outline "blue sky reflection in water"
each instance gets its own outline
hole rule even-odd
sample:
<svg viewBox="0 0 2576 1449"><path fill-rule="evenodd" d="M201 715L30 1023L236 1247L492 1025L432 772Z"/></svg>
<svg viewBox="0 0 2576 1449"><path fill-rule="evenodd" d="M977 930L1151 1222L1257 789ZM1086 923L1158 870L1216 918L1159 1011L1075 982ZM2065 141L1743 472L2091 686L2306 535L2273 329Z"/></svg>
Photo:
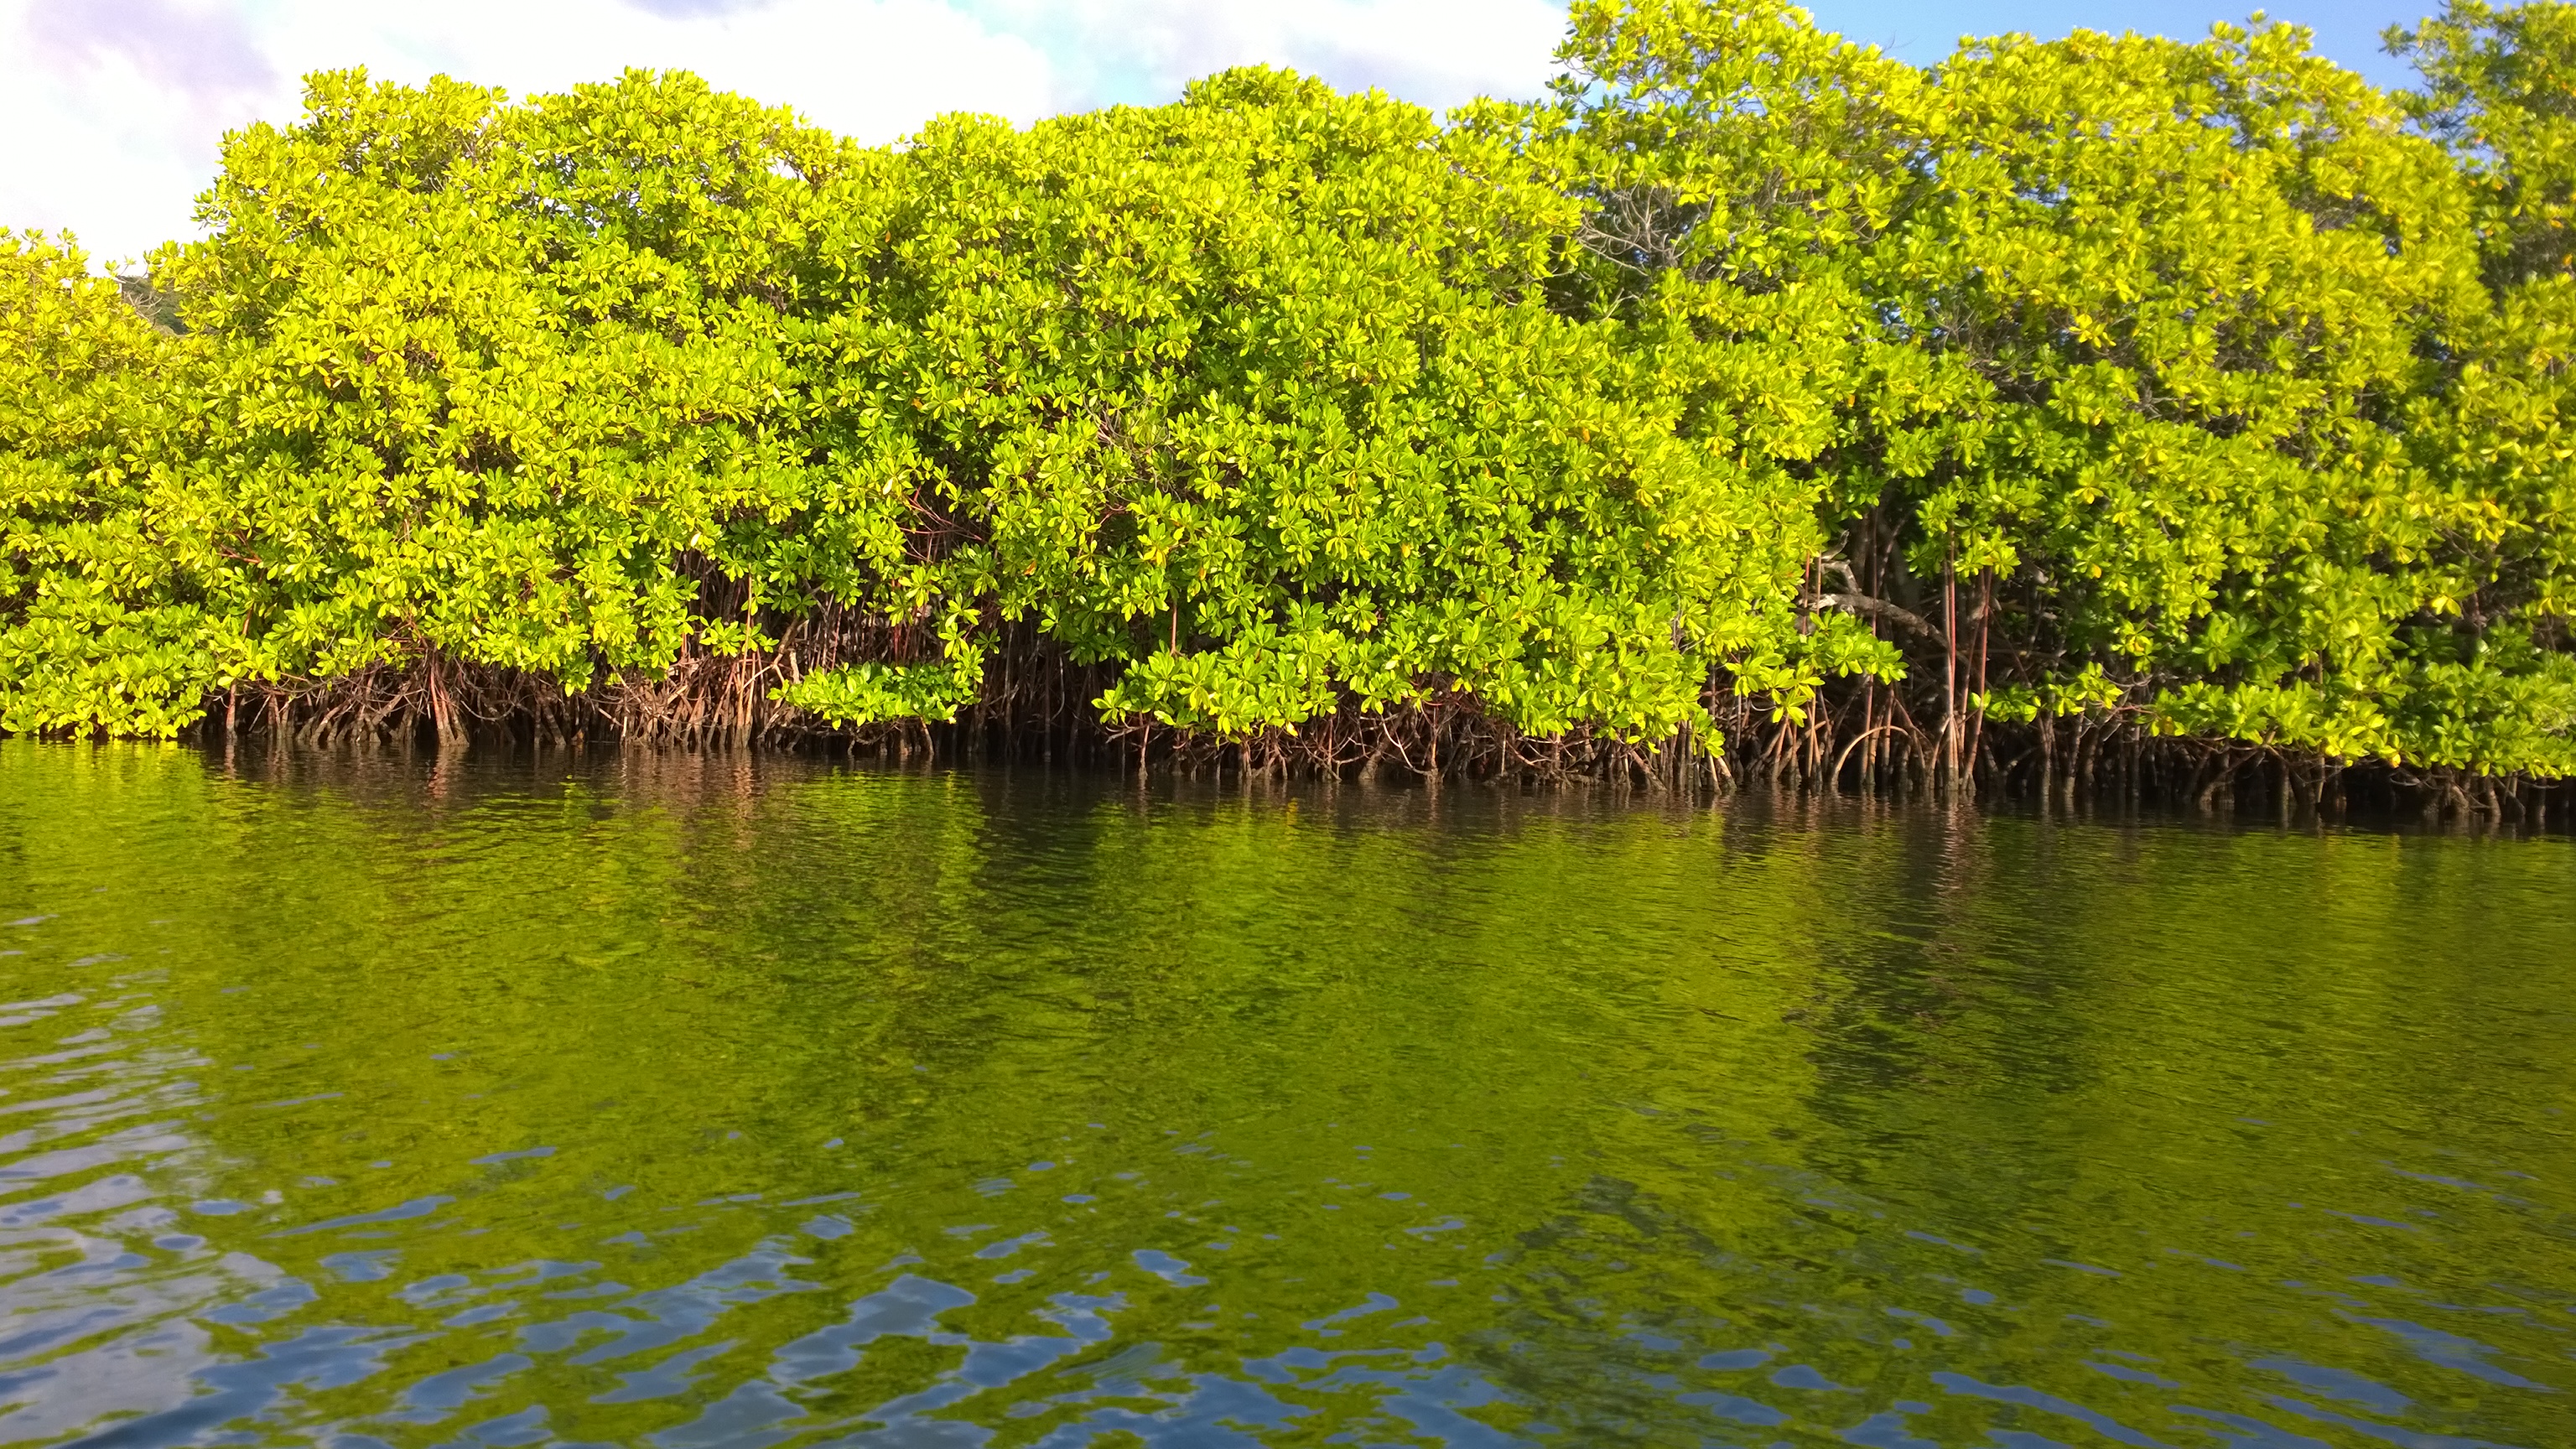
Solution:
<svg viewBox="0 0 2576 1449"><path fill-rule="evenodd" d="M1949 818L1922 811L1715 809L1467 791L1234 791L1004 774L912 775L630 754L572 763L244 757L10 743L0 753L0 1308L0 1442L140 1445L1702 1445L2554 1446L2576 1441L2576 917L2569 843Z"/></svg>

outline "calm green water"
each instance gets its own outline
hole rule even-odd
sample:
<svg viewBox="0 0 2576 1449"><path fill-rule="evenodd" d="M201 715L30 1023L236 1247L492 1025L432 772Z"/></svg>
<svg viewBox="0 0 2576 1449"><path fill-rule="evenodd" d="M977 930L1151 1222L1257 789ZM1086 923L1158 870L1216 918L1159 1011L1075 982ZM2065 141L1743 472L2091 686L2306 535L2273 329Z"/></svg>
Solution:
<svg viewBox="0 0 2576 1449"><path fill-rule="evenodd" d="M184 749L0 746L0 1206L0 1441L142 1445L1689 1445L2576 1446L2576 850L2564 842L2085 825L1856 809L1797 816L1472 792L1191 794L1100 779L863 773L804 762L264 760L236 771Z"/></svg>

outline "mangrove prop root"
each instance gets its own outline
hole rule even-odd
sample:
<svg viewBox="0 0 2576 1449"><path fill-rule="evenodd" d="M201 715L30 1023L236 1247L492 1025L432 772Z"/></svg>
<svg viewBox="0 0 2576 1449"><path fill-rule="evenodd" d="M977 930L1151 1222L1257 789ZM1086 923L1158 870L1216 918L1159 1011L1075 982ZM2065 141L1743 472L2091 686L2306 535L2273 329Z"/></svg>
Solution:
<svg viewBox="0 0 2576 1449"><path fill-rule="evenodd" d="M404 668L379 665L333 681L246 682L210 696L195 734L207 742L250 736L315 748L401 741L455 749L477 742L548 747L620 743L689 750L824 746L904 763L1019 760L1120 766L1204 781L1482 781L1525 787L1591 783L1686 797L1731 793L1748 780L1779 790L1884 798L2178 805L2319 819L2362 806L2420 808L2430 819L2537 827L2567 817L2564 781L2351 764L2242 743L2158 736L2138 711L2021 724L1986 720L1960 730L1944 689L1928 702L1946 728L1927 728L1899 689L1862 683L1820 698L1801 724L1733 696L1712 694L1710 711L1722 731L1640 742L1579 729L1552 736L1528 736L1463 694L1435 694L1425 705L1376 713L1347 704L1337 713L1235 739L1148 720L1103 718L1095 705L1112 673L1032 649L997 658L984 697L947 722L897 721L846 729L769 697L801 664L786 654L685 654L664 674L569 693L543 677L427 656Z"/></svg>

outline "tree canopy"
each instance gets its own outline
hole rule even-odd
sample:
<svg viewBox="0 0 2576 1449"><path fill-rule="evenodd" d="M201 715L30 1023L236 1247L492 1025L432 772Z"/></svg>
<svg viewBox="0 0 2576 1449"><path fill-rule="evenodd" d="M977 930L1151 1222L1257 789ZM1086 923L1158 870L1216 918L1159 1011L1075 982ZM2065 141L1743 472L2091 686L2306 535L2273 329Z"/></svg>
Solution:
<svg viewBox="0 0 2576 1449"><path fill-rule="evenodd" d="M821 728L956 718L1029 657L1090 670L1099 716L1228 740L1450 708L1523 738L1713 745L1726 731L1903 728L1956 759L1996 732L2094 724L2341 760L2556 778L2576 768L2576 477L2559 424L2576 307L2576 6L2465 1L2389 41L2423 82L2393 95L2314 55L2295 26L2216 27L2198 43L2137 36L1995 37L1918 68L1819 30L1801 10L1737 0L1578 0L1549 96L1432 112L1258 67L1199 81L1177 103L1010 124L949 116L895 147L865 148L676 72L523 99L443 79L415 88L317 74L299 123L231 134L195 240L162 248L140 278L98 279L66 238L0 233L0 727L169 736L232 698L389 672L422 680L433 716L453 671L493 671L565 696L721 676Z"/></svg>

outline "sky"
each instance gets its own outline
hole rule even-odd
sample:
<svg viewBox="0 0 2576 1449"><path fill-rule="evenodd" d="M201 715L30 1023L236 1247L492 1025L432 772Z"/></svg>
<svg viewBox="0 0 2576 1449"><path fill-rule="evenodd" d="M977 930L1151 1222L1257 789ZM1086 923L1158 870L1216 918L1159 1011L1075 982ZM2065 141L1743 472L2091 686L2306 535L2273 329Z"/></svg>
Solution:
<svg viewBox="0 0 2576 1449"><path fill-rule="evenodd" d="M218 170L222 133L255 121L292 122L306 72L362 65L376 78L416 82L440 72L525 95L612 77L627 66L693 69L721 87L797 108L813 121L870 142L893 141L939 113L975 110L1025 121L1105 104L1171 100L1188 79L1230 65L1265 61L1441 108L1477 95L1533 96L1543 87L1564 19L1563 0L0 0L0 226L74 232L99 266L137 257L164 240L195 235L192 201ZM2063 34L2074 26L2196 37L2231 10L2220 0L1811 0L1818 23L1917 63L1937 62L1963 34ZM2315 28L2318 50L2389 85L2407 74L2379 50L2378 32L2434 8L2435 0L2280 0L2268 14Z"/></svg>

